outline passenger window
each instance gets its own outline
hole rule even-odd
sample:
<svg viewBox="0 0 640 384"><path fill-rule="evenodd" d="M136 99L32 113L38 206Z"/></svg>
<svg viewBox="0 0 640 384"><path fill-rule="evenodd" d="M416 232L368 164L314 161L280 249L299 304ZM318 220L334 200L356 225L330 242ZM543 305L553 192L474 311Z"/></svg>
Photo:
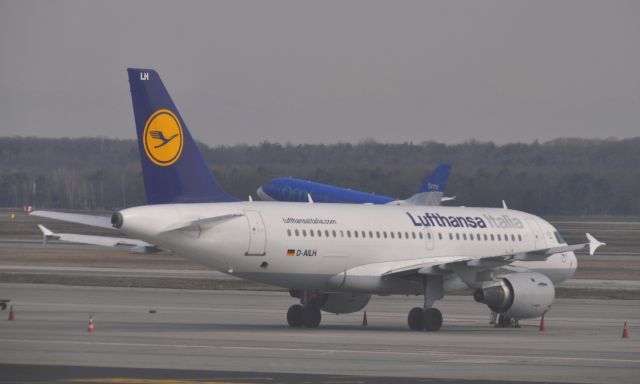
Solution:
<svg viewBox="0 0 640 384"><path fill-rule="evenodd" d="M310 233L310 237L314 237L314 230L312 229L308 232Z"/></svg>
<svg viewBox="0 0 640 384"><path fill-rule="evenodd" d="M453 234L451 233L449 233L449 239L452 240L453 240Z"/></svg>
<svg viewBox="0 0 640 384"><path fill-rule="evenodd" d="M441 240L443 239L442 233L438 233L438 237L440 241Z"/></svg>
<svg viewBox="0 0 640 384"><path fill-rule="evenodd" d="M287 229L287 234L290 238L291 234L291 230L289 229Z"/></svg>
<svg viewBox="0 0 640 384"><path fill-rule="evenodd" d="M411 232L412 238L412 239L416 239L416 237L415 232Z"/></svg>
<svg viewBox="0 0 640 384"><path fill-rule="evenodd" d="M421 232L419 232L419 238L422 239L423 239L423 233Z"/></svg>
<svg viewBox="0 0 640 384"><path fill-rule="evenodd" d="M357 238L358 238L358 231L354 231L354 237Z"/></svg>
<svg viewBox="0 0 640 384"><path fill-rule="evenodd" d="M463 234L463 240L467 240L467 238L466 234Z"/></svg>
<svg viewBox="0 0 640 384"><path fill-rule="evenodd" d="M497 240L500 241L501 241L501 235L499 234L495 235L497 236Z"/></svg>
<svg viewBox="0 0 640 384"><path fill-rule="evenodd" d="M373 232L371 231L369 231L369 238L373 238Z"/></svg>
<svg viewBox="0 0 640 384"><path fill-rule="evenodd" d="M378 231L376 231L376 237L379 238L380 238L380 232Z"/></svg>
<svg viewBox="0 0 640 384"><path fill-rule="evenodd" d="M512 234L511 236L511 240L515 242L515 235Z"/></svg>
<svg viewBox="0 0 640 384"><path fill-rule="evenodd" d="M430 241L432 238L432 237L431 233L427 233L427 236Z"/></svg>
<svg viewBox="0 0 640 384"><path fill-rule="evenodd" d="M330 235L329 236L329 231L327 230L325 230L325 237L329 237Z"/></svg>
<svg viewBox="0 0 640 384"><path fill-rule="evenodd" d="M337 237L337 234L335 230L332 230L332 234L334 238Z"/></svg>
<svg viewBox="0 0 640 384"><path fill-rule="evenodd" d="M518 240L521 241L522 241L522 238L520 234L518 234Z"/></svg>
<svg viewBox="0 0 640 384"><path fill-rule="evenodd" d="M340 237L343 238L344 238L344 231L342 230L340 230Z"/></svg>
<svg viewBox="0 0 640 384"><path fill-rule="evenodd" d="M351 233L350 230L347 230L347 237L350 238L351 237Z"/></svg>
<svg viewBox="0 0 640 384"><path fill-rule="evenodd" d="M459 233L455 233L457 234L455 235L457 240L460 240L460 234Z"/></svg>
<svg viewBox="0 0 640 384"><path fill-rule="evenodd" d="M393 236L395 236L394 232L391 231L390 234L390 236L393 240L395 237Z"/></svg>
<svg viewBox="0 0 640 384"><path fill-rule="evenodd" d="M303 229L302 232L303 237L306 237L307 233L306 234L306 230Z"/></svg>
<svg viewBox="0 0 640 384"><path fill-rule="evenodd" d="M384 238L386 239L387 237L387 233L385 230L383 233Z"/></svg>
<svg viewBox="0 0 640 384"><path fill-rule="evenodd" d="M318 230L317 232L317 236L320 237L322 237L322 230Z"/></svg>
<svg viewBox="0 0 640 384"><path fill-rule="evenodd" d="M491 241L494 241L494 234L492 234L490 235Z"/></svg>
<svg viewBox="0 0 640 384"><path fill-rule="evenodd" d="M479 241L481 240L481 236L478 232L476 239Z"/></svg>
<svg viewBox="0 0 640 384"><path fill-rule="evenodd" d="M402 233L398 231L397 235L398 233L398 239L402 239Z"/></svg>
<svg viewBox="0 0 640 384"><path fill-rule="evenodd" d="M295 236L298 237L299 235L299 230L297 229L295 229Z"/></svg>

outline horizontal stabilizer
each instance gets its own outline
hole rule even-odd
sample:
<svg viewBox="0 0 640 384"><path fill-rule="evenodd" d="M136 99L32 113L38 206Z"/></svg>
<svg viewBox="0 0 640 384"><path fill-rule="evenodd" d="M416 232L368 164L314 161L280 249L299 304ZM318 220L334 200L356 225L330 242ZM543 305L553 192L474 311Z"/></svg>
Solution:
<svg viewBox="0 0 640 384"><path fill-rule="evenodd" d="M47 218L63 221L70 222L113 230L114 229L110 221L110 217L80 214L48 211L37 210L30 213L30 215Z"/></svg>
<svg viewBox="0 0 640 384"><path fill-rule="evenodd" d="M143 248L144 253L148 253L159 250L155 246L141 240L128 238L90 235L75 234L69 233L55 233L42 225L37 225L43 234L44 242L51 239L74 243L103 246L107 247L126 246L133 247L132 251L140 253Z"/></svg>

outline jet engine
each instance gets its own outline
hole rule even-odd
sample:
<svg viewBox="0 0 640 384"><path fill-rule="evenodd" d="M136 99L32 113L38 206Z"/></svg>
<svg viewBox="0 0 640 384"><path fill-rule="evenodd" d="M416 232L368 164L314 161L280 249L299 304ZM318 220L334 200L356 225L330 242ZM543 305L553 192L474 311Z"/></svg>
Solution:
<svg viewBox="0 0 640 384"><path fill-rule="evenodd" d="M516 319L533 318L541 316L550 308L555 296L555 289L553 284L549 278L539 273L533 272L526 273L516 273L503 276L497 280L487 284L482 287L475 290L474 295L474 299L478 302L485 304L494 312L499 313L504 316Z"/></svg>
<svg viewBox="0 0 640 384"><path fill-rule="evenodd" d="M326 294L326 299L320 307L320 309L326 312L338 314L357 312L364 308L369 302L371 295L367 294L336 293L335 293Z"/></svg>

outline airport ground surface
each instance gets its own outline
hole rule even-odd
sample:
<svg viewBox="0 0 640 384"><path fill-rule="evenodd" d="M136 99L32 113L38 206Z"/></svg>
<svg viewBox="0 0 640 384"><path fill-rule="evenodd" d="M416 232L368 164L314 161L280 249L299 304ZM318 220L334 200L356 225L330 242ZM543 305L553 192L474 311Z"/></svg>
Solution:
<svg viewBox="0 0 640 384"><path fill-rule="evenodd" d="M279 382L267 379L272 373L282 382L300 382L304 377L296 374L332 375L305 379L330 382L358 381L354 378L338 379L335 375L437 379L623 383L635 383L640 369L640 327L640 301L558 299L545 320L546 331L538 331L538 320L523 321L520 329L495 329L488 324L487 310L467 297L449 297L438 303L445 316L444 327L437 333L410 332L405 325L408 310L422 301L419 297L374 297L367 309L368 327L362 327L362 313L336 316L325 314L320 329L291 329L286 325L285 312L293 300L282 292L217 291L98 287L74 287L38 284L0 284L0 291L13 298L16 321L0 321L0 363L4 364L2 381L38 381L36 369L26 370L19 364L97 367L81 370L51 368L52 379L63 374L65 380L87 381L103 374L111 380L131 378L136 372L116 370L100 371L98 367L146 368L144 378L171 378L177 369L210 371L206 378L211 381ZM629 321L631 338L621 339L623 321ZM89 315L94 317L96 332L87 333Z"/></svg>
<svg viewBox="0 0 640 384"><path fill-rule="evenodd" d="M11 298L17 321L6 321L7 311L0 312L0 382L140 382L190 381L259 383L266 382L384 383L466 381L635 382L640 370L640 218L550 218L571 243L582 242L585 231L608 243L595 257L581 255L577 277L557 289L558 298L546 319L546 331L538 331L538 319L523 321L521 329L495 329L488 324L487 310L467 296L449 296L437 304L446 319L440 333L417 333L407 330L406 313L422 300L417 297L374 297L367 308L369 327L361 327L362 313L339 316L324 314L322 327L316 330L290 329L285 322L286 309L294 302L285 291L266 291L272 287L247 282L209 270L169 253L145 255L90 246L56 243L43 247L36 224L43 223L58 232L114 235L107 231L18 214L13 220L7 211L0 211L0 299ZM97 332L86 333L88 316L94 314ZM628 321L631 338L622 340L622 322Z"/></svg>

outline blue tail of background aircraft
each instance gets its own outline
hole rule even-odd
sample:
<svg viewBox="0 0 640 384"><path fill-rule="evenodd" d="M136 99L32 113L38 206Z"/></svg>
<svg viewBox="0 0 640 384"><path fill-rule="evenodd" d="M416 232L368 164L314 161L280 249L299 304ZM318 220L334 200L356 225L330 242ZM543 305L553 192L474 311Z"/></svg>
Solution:
<svg viewBox="0 0 640 384"><path fill-rule="evenodd" d="M421 185L417 193L430 192L434 191L444 193L447 183L448 179L451 169L451 164L444 163L439 165L431 174Z"/></svg>
<svg viewBox="0 0 640 384"><path fill-rule="evenodd" d="M157 73L150 69L130 69L128 73L137 132L139 149L148 204L185 203L220 202L236 201L219 186L204 160L172 100Z"/></svg>

